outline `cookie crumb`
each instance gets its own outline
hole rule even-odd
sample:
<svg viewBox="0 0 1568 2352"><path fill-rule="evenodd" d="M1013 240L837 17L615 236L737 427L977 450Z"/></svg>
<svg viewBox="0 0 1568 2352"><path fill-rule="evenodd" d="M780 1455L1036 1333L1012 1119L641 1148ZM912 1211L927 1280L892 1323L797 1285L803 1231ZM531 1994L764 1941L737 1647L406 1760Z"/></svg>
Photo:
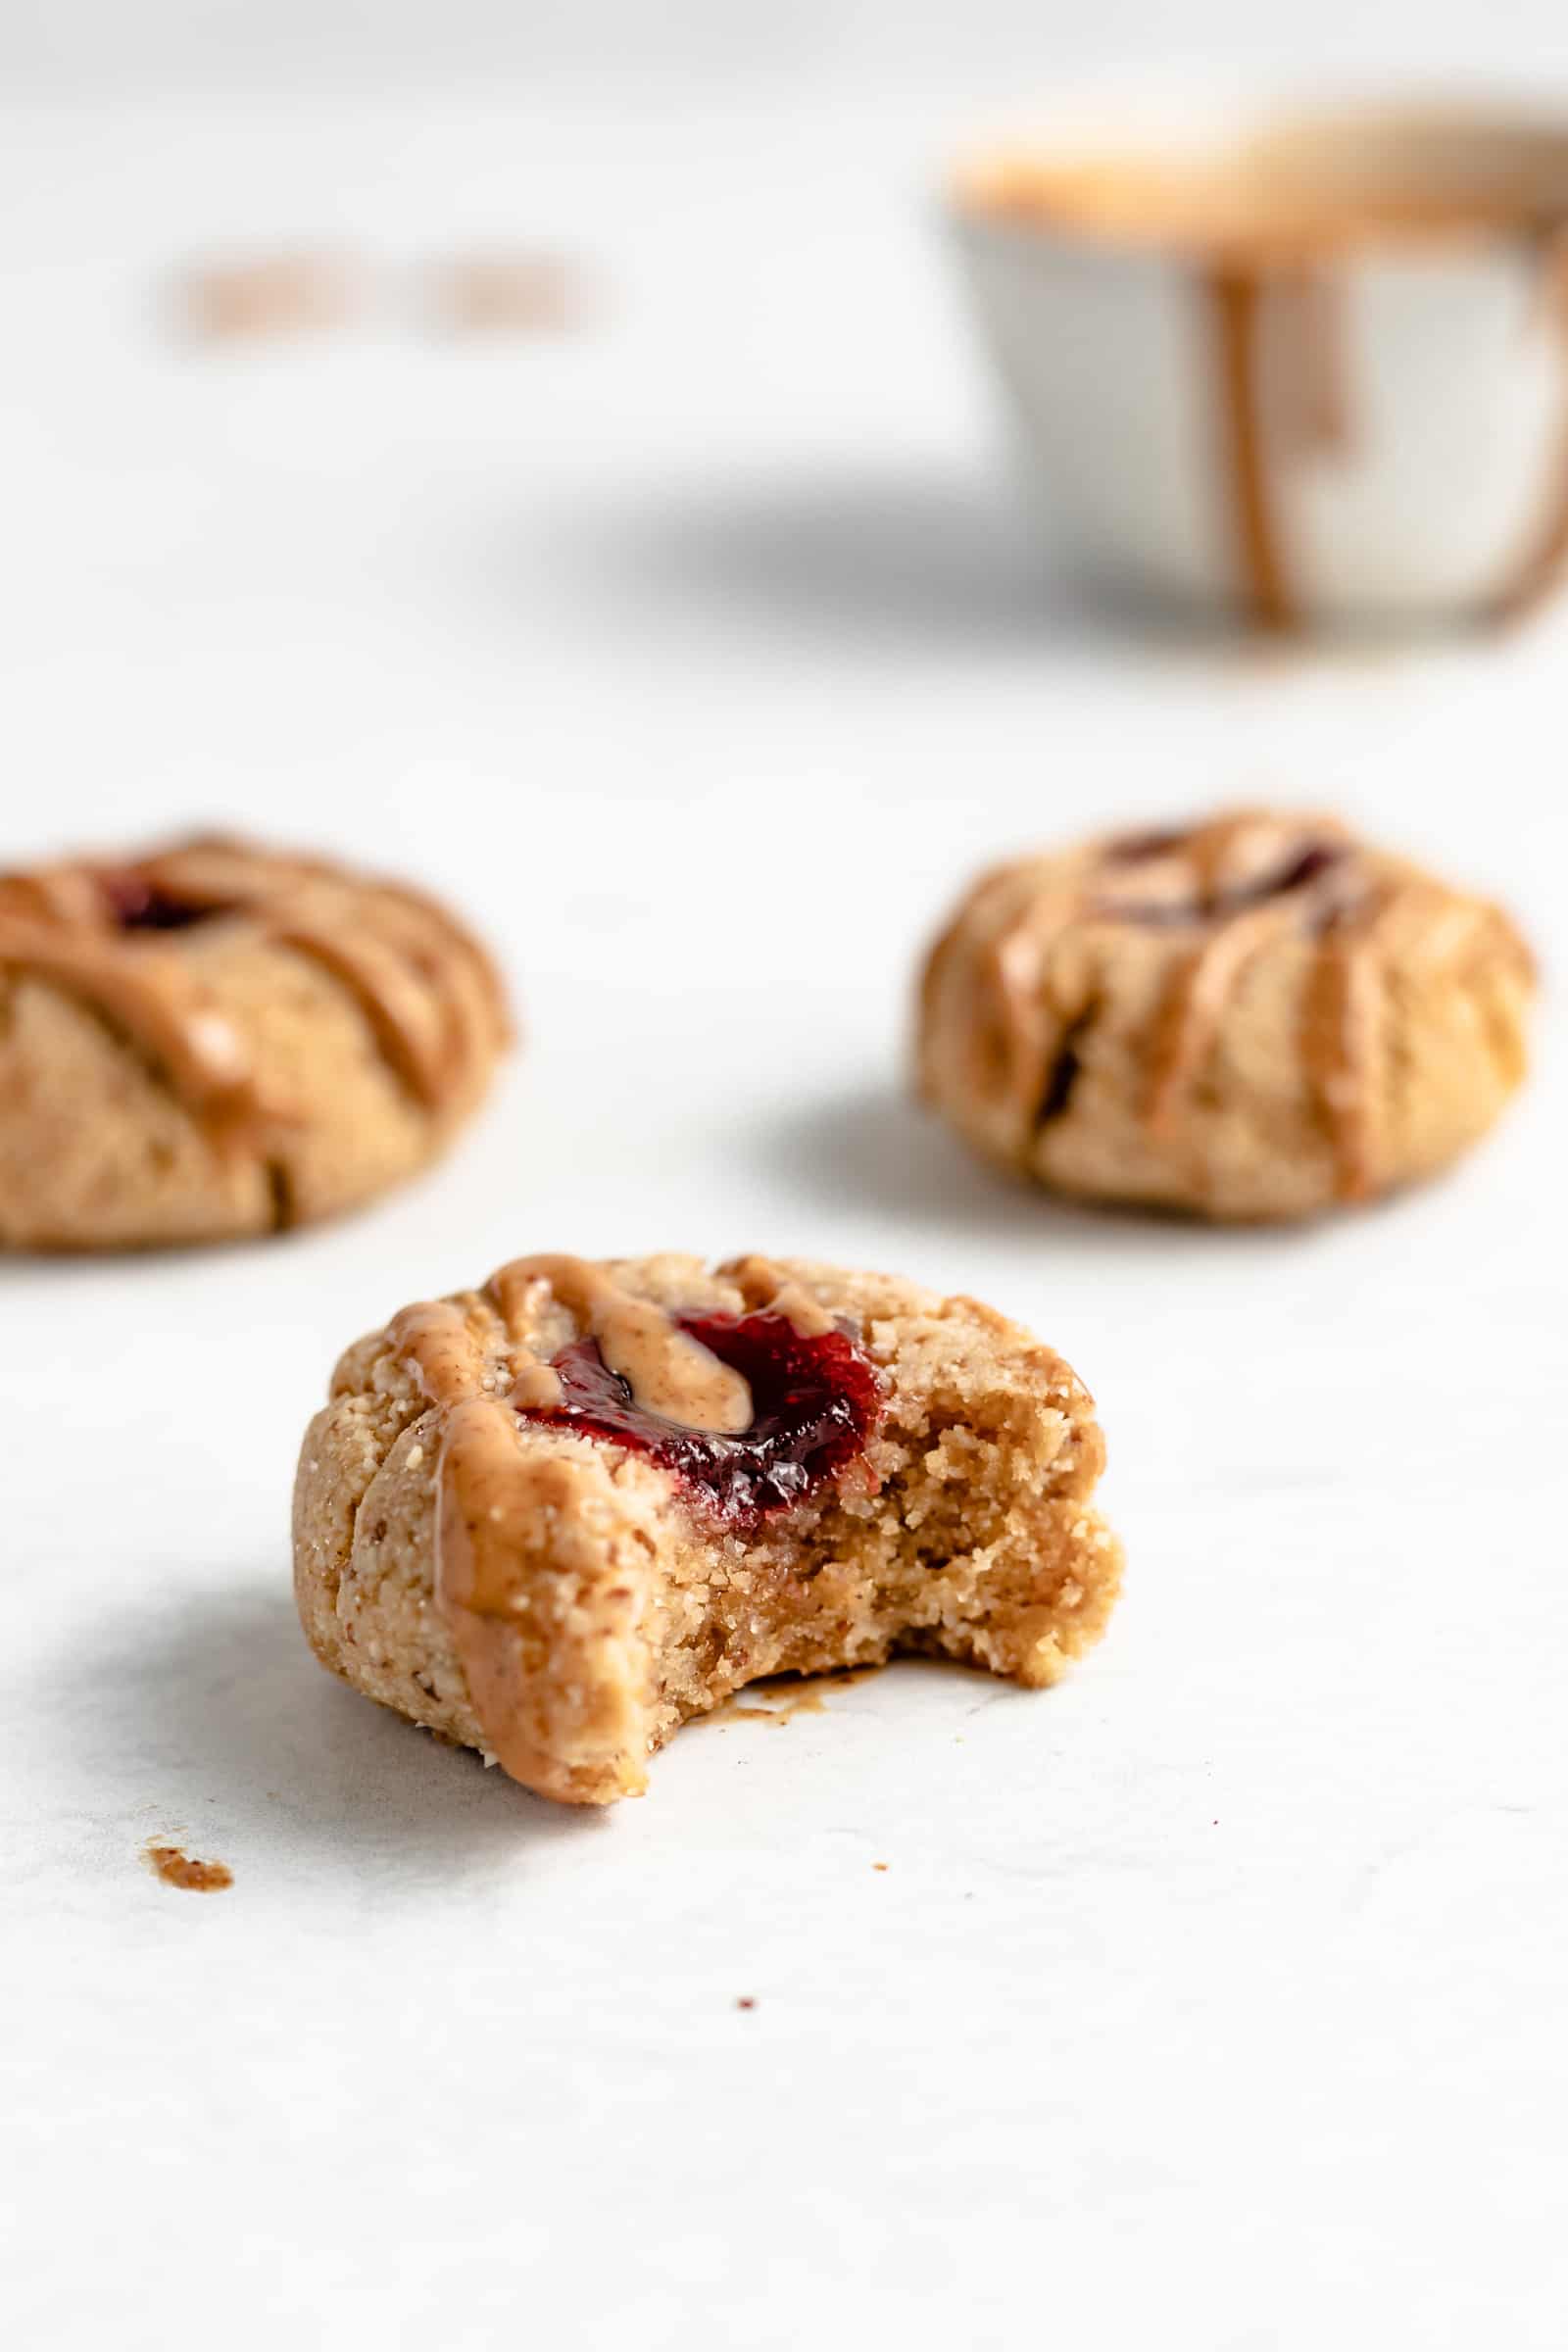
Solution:
<svg viewBox="0 0 1568 2352"><path fill-rule="evenodd" d="M889 1865L884 1861L874 1861L871 1866L873 1871L885 1873L888 1869Z"/></svg>
<svg viewBox="0 0 1568 2352"><path fill-rule="evenodd" d="M738 2010L748 2011L755 2010L757 2006L757 2000L751 1996L738 1996L735 2005Z"/></svg>
<svg viewBox="0 0 1568 2352"><path fill-rule="evenodd" d="M165 1885L187 1890L212 1891L229 1887L234 1883L231 1871L220 1862L188 1857L178 1846L156 1840L143 1847L143 1859Z"/></svg>

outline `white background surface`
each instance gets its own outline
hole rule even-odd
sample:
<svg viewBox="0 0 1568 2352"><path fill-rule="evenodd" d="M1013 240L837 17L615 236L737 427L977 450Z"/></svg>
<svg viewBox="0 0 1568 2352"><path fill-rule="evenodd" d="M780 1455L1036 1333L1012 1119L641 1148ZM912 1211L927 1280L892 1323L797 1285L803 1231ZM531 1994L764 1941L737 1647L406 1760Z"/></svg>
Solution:
<svg viewBox="0 0 1568 2352"><path fill-rule="evenodd" d="M3 122L4 856L218 818L370 856L451 889L503 948L531 1032L488 1117L435 1178L340 1228L251 1251L4 1269L8 1759L3 1766L13 2340L24 2346L496 2345L1008 2345L1300 2352L1323 2343L1522 2351L1562 2343L1568 1784L1562 1738L1565 1065L1548 992L1537 1083L1496 1140L1441 1189L1298 1236L1201 1233L1054 1209L983 1175L902 1100L909 960L963 873L1012 844L1263 791L1328 803L1510 898L1551 956L1566 864L1561 622L1495 644L1285 659L1084 613L1018 533L923 205L947 106L705 99L622 107L594 99L32 103ZM295 1446L339 1345L408 1298L473 1279L520 1249L812 1250L992 1297L1066 1351L1100 1394L1131 1576L1108 1642L1060 1690L1036 1698L962 1673L900 1667L790 1723L693 1727L656 1764L651 1797L604 1819L553 1811L331 1685L305 1653L288 1598L285 1513ZM163 333L151 288L193 245L335 233L402 265L452 240L514 231L566 239L603 272L599 325L560 344L443 347L402 316L320 346L192 353ZM229 1893L172 1893L137 1859L160 1833L232 1866Z"/></svg>
<svg viewBox="0 0 1568 2352"><path fill-rule="evenodd" d="M82 86L163 88L172 82L346 87L504 75L513 83L564 74L588 77L595 88L753 80L770 86L847 76L867 109L887 90L914 79L1011 96L1070 70L1159 69L1205 60L1208 68L1486 74L1561 80L1568 68L1556 0L9 0L0 24L0 64L15 77Z"/></svg>

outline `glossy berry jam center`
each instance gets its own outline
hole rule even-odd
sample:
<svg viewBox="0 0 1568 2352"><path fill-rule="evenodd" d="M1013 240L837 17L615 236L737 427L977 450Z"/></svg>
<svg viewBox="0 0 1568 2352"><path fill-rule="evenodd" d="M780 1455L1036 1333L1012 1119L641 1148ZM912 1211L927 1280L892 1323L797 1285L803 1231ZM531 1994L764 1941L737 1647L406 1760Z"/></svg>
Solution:
<svg viewBox="0 0 1568 2352"><path fill-rule="evenodd" d="M1135 901L1110 903L1103 910L1121 919L1157 927L1229 919L1274 900L1308 890L1323 876L1348 862L1348 850L1339 843L1310 843L1279 867L1255 879L1210 895L1180 901L1140 903ZM1120 850L1112 861L1135 862L1155 853L1139 845L1134 851Z"/></svg>
<svg viewBox="0 0 1568 2352"><path fill-rule="evenodd" d="M811 1497L862 1453L882 1415L884 1398L877 1370L846 1334L802 1335L784 1315L764 1311L751 1314L674 1316L673 1323L745 1378L752 1392L755 1418L745 1432L731 1437L694 1430L638 1406L628 1382L608 1368L593 1339L576 1341L552 1360L564 1394L557 1406L521 1409L523 1418L610 1440L665 1466L724 1523L741 1530Z"/></svg>
<svg viewBox="0 0 1568 2352"><path fill-rule="evenodd" d="M226 911L221 905L188 900L161 889L133 873L103 876L102 885L113 922L123 932L146 931L166 932L186 929Z"/></svg>

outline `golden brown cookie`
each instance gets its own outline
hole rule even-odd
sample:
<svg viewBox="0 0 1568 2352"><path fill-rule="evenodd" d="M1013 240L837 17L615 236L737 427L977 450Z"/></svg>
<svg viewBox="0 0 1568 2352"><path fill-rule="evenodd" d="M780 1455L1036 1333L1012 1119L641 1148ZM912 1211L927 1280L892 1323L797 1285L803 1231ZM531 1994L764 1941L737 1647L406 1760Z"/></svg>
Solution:
<svg viewBox="0 0 1568 2352"><path fill-rule="evenodd" d="M1092 1399L1063 1360L992 1309L878 1275L747 1257L710 1271L693 1256L599 1261L554 1256L514 1260L477 1291L407 1309L345 1353L302 1450L295 1496L295 1579L302 1623L321 1662L371 1696L450 1739L477 1747L529 1788L564 1801L602 1804L644 1789L647 1758L682 1724L758 1677L883 1661L895 1650L936 1651L1042 1687L1100 1637L1115 1597L1121 1552L1090 1500L1104 1458Z"/></svg>
<svg viewBox="0 0 1568 2352"><path fill-rule="evenodd" d="M85 858L0 875L0 1247L83 1250L202 1242L267 1233L349 1208L435 1157L483 1095L510 1031L501 982L483 949L449 912L415 890L320 861L213 838L121 858Z"/></svg>
<svg viewBox="0 0 1568 2352"><path fill-rule="evenodd" d="M986 1155L1063 1193L1233 1219L1285 1219L1374 1197L1443 1167L1488 1129L1522 1077L1534 972L1528 949L1501 910L1360 841L1334 817L1245 809L1181 829L1102 838L1064 852L1024 858L986 875L969 892L928 956L919 992L919 1076L924 1097Z"/></svg>

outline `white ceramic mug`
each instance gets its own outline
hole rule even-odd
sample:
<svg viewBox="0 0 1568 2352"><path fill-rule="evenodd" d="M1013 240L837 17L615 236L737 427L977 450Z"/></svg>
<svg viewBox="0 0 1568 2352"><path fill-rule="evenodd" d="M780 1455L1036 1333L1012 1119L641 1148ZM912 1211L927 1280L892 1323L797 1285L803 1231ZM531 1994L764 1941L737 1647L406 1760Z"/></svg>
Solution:
<svg viewBox="0 0 1568 2352"><path fill-rule="evenodd" d="M951 214L975 315L1006 392L1027 465L1054 529L1096 570L1169 596L1228 606L1271 626L1477 619L1520 611L1553 587L1568 550L1568 122L1498 109L1225 109L1217 122L1187 106L1127 121L1068 122L979 147L954 176Z"/></svg>

